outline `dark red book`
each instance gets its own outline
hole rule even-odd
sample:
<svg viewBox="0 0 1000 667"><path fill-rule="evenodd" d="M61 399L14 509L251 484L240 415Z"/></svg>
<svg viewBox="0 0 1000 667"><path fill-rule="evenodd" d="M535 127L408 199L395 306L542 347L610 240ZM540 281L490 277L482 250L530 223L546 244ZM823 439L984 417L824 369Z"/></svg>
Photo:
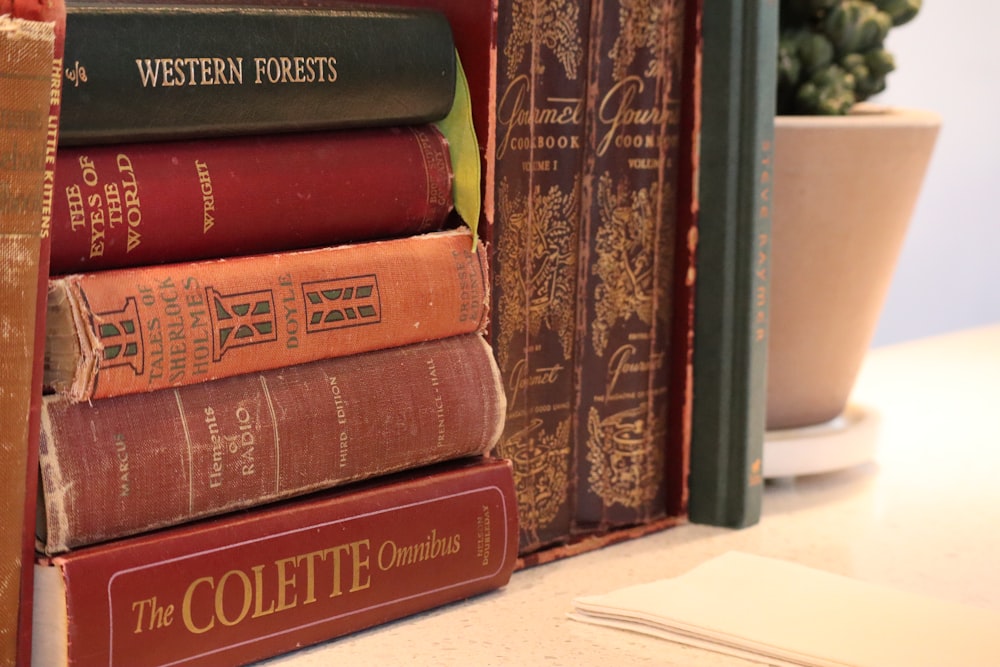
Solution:
<svg viewBox="0 0 1000 667"><path fill-rule="evenodd" d="M688 266L678 247L678 239L688 238L690 201L680 183L689 167L681 148L685 144L684 103L694 92L684 85L685 53L693 48L685 29L696 3L686 0L638 5L622 0L594 0L591 5L590 57L586 127L587 135L580 242L576 370L577 385L575 438L577 486L574 531L584 534L655 521L667 515L672 499L684 493L667 472L678 462L667 457L670 434L679 432L670 408L687 395L675 369L688 363L687 340L674 340L674 318L686 312L685 283L690 276L681 275L677 265Z"/></svg>
<svg viewBox="0 0 1000 667"><path fill-rule="evenodd" d="M490 452L503 428L505 400L491 349L480 335L472 334L248 374L161 391L76 403L57 395L44 398L40 462L47 532L41 538L44 551L53 553L319 490L447 459Z"/></svg>
<svg viewBox="0 0 1000 667"><path fill-rule="evenodd" d="M506 584L516 563L517 533L516 502L509 462L479 458L288 503L90 548L37 562L34 649L36 664L52 667L68 666L147 667L177 664L218 667L246 664L501 587Z"/></svg>
<svg viewBox="0 0 1000 667"><path fill-rule="evenodd" d="M496 179L497 208L494 223L495 259L493 263L494 345L508 396L508 416L498 452L513 459L520 496L521 554L569 540L577 484L573 474L574 352L579 236L581 209L588 50L589 0L504 0L499 18Z"/></svg>
<svg viewBox="0 0 1000 667"><path fill-rule="evenodd" d="M52 226L52 273L59 274L288 250L422 233L442 228L452 207L452 174L447 139L432 125L359 130L59 148Z"/></svg>

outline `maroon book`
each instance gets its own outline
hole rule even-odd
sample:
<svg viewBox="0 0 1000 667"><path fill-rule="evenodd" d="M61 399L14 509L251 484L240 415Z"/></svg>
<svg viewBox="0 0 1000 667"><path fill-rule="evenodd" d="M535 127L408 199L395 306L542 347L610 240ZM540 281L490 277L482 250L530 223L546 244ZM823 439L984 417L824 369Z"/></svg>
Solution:
<svg viewBox="0 0 1000 667"><path fill-rule="evenodd" d="M670 408L685 392L673 367L687 364L686 341L673 341L675 313L686 307L686 300L679 302L686 289L676 267L686 259L677 253L678 238L687 238L690 203L679 186L687 164L680 149L684 140L684 102L692 93L684 76L688 17L695 4L686 0L632 3L625 0L594 0L591 5L590 60L588 83L587 139L580 238L577 353L576 444L577 493L574 531L584 534L654 521L666 516L671 497L681 492L669 477L668 444L677 416Z"/></svg>
<svg viewBox="0 0 1000 667"><path fill-rule="evenodd" d="M577 483L573 475L574 349L580 211L585 138L584 123L588 45L589 0L504 0L499 19L496 179L497 207L494 223L495 258L493 263L494 345L508 397L507 421L498 451L513 460L519 492L522 555L569 539Z"/></svg>
<svg viewBox="0 0 1000 667"><path fill-rule="evenodd" d="M40 559L37 565L34 648L37 665L85 667L94 665L141 667L179 664L217 667L249 663L501 587L506 584L516 563L517 534L516 505L511 469L507 461L476 459L245 513L85 549L52 559Z"/></svg>
<svg viewBox="0 0 1000 667"><path fill-rule="evenodd" d="M442 228L452 207L452 173L447 141L433 125L363 130L59 148L52 226L52 274L59 274L305 248L422 233Z"/></svg>
<svg viewBox="0 0 1000 667"><path fill-rule="evenodd" d="M42 422L41 471L47 531L42 540L44 550L51 553L252 506L450 458L489 453L503 426L505 400L491 349L480 335L472 334L238 376L176 388L76 404L59 395L45 397Z"/></svg>

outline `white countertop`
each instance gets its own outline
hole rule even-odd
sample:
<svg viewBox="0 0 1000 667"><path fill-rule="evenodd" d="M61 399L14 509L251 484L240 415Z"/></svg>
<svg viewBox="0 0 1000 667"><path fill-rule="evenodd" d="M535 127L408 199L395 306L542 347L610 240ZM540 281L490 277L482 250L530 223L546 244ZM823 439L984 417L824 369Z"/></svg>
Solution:
<svg viewBox="0 0 1000 667"><path fill-rule="evenodd" d="M863 580L1000 611L1000 329L998 325L875 349L868 355L852 401L877 410L881 418L874 461L844 471L768 483L761 523L740 531L689 524L570 559L516 573L506 589L261 663L270 667L315 667L366 665L517 665L615 666L619 665L748 666L752 663L627 632L585 625L566 619L573 598L674 575L723 552L735 549L789 560Z"/></svg>

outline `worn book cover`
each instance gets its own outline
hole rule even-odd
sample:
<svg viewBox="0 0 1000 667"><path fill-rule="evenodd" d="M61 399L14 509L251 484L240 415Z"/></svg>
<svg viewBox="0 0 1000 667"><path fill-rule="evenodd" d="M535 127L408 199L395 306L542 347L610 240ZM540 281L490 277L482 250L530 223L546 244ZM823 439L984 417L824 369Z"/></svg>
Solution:
<svg viewBox="0 0 1000 667"><path fill-rule="evenodd" d="M56 395L44 398L40 462L44 498L41 549L52 553L256 505L451 458L489 453L498 439L504 418L504 396L491 350L480 334L465 335L226 378L179 388L78 403Z"/></svg>
<svg viewBox="0 0 1000 667"><path fill-rule="evenodd" d="M589 2L578 0L504 0L499 17L497 125L497 209L494 224L494 343L508 397L507 425L498 451L513 460L521 514L521 552L526 553L570 539L575 483L573 447L575 320L584 146Z"/></svg>
<svg viewBox="0 0 1000 667"><path fill-rule="evenodd" d="M60 148L52 224L52 273L61 274L280 251L425 233L443 228L452 209L453 176L448 141L432 124L383 128L72 147Z"/></svg>
<svg viewBox="0 0 1000 667"><path fill-rule="evenodd" d="M671 403L684 386L671 386L673 366L687 362L684 348L673 347L674 309L684 305L675 301L678 234L683 235L686 202L679 191L681 174L686 164L682 154L683 100L692 94L684 78L687 3L682 0L596 0L591 4L586 155L580 240L577 360L576 442L577 496L574 526L581 533L645 523L667 516L668 495L680 491L667 482L667 445L672 426Z"/></svg>
<svg viewBox="0 0 1000 667"><path fill-rule="evenodd" d="M0 264L3 270L0 292L3 346L0 352L0 449L5 464L0 475L0 522L5 527L0 538L0 665L27 664L30 658L30 636L33 536L37 476L38 410L41 398L45 303L49 256L49 234L60 102L61 60L65 31L65 10L61 1L0 0Z"/></svg>
<svg viewBox="0 0 1000 667"><path fill-rule="evenodd" d="M484 330L488 309L487 263L482 243L473 248L472 232L465 228L388 240L188 263L148 266L66 276L50 281L45 381L74 400L87 400L191 384L241 374Z"/></svg>

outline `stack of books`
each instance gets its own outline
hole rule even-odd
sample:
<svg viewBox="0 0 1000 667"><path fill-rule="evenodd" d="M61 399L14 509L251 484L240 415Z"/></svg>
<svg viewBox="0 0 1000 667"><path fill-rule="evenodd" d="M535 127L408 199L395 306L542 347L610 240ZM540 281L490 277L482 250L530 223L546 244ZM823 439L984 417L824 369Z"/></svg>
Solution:
<svg viewBox="0 0 1000 667"><path fill-rule="evenodd" d="M489 456L503 429L506 399L486 331L490 301L487 248L454 210L452 149L441 128L452 114L470 114L448 15L428 10L323 6L73 3L68 6L60 139L56 157L44 382L53 391L41 401L40 492L32 656L35 665L243 664L502 586L516 565L517 511L511 465Z"/></svg>

